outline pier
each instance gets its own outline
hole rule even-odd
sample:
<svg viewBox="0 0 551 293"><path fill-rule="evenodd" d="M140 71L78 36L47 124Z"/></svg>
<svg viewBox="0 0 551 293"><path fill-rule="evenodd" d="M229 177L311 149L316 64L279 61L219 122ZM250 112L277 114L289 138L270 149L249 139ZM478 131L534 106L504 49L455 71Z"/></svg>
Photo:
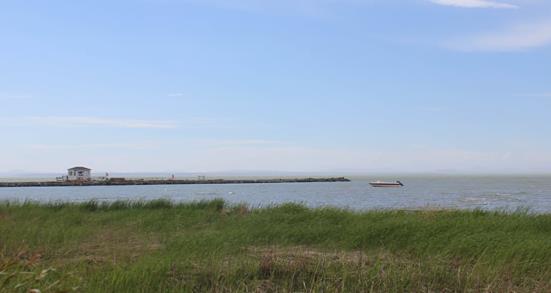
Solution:
<svg viewBox="0 0 551 293"><path fill-rule="evenodd" d="M324 182L349 182L350 180L344 177L335 177L317 178L314 177L310 178L287 178L265 179L137 179L115 178L104 180L63 181L25 182L0 182L0 188L5 187L52 187L75 186L113 186L136 185L174 185L197 184L256 184L279 183L301 183Z"/></svg>

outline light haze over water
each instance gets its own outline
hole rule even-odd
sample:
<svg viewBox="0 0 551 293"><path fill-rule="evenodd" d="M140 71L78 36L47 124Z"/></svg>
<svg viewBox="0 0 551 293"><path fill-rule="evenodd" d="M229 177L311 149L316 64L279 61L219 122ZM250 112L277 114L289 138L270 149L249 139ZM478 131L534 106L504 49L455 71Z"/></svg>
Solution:
<svg viewBox="0 0 551 293"><path fill-rule="evenodd" d="M334 207L358 210L385 209L423 209L430 208L499 210L514 211L518 209L527 209L532 212L543 213L551 213L551 176L460 176L407 176L399 178L367 177L351 177L352 182L324 183L237 184L177 185L57 187L0 188L0 201L23 201L27 200L43 202L63 201L68 202L130 200L149 200L163 198L178 202L185 202L221 198L232 204L244 203L252 207L260 207L291 202L302 203L310 207ZM399 179L406 185L402 188L374 188L369 185L369 181L378 179L387 180Z"/></svg>

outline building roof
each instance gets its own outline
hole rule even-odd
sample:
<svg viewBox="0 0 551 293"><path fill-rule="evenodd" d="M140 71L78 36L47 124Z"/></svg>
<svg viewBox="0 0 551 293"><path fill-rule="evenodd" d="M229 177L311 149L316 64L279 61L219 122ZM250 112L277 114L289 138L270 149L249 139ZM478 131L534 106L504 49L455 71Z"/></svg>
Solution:
<svg viewBox="0 0 551 293"><path fill-rule="evenodd" d="M67 170L92 170L90 169L85 167L79 166L74 167Z"/></svg>

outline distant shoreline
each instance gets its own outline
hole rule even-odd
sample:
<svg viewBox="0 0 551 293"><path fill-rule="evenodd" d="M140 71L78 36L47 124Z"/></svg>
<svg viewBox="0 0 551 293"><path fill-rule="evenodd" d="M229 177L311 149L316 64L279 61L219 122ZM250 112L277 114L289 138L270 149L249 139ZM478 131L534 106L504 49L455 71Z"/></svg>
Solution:
<svg viewBox="0 0 551 293"><path fill-rule="evenodd" d="M116 178L104 180L76 181L40 181L18 182L0 182L0 188L13 187L55 187L78 186L115 186L138 185L176 185L199 184L255 184L278 183L301 183L324 182L350 182L350 179L343 177L310 177L306 178L286 178L264 179L192 179L134 179Z"/></svg>

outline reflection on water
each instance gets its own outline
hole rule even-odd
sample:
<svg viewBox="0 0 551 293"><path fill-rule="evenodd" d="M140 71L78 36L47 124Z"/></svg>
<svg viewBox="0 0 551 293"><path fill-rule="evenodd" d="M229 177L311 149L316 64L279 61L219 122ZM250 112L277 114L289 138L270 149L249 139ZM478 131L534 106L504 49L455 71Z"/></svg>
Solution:
<svg viewBox="0 0 551 293"><path fill-rule="evenodd" d="M245 203L253 207L259 207L289 202L300 202L312 207L329 206L360 210L397 208L402 209L435 208L485 209L514 210L521 208L536 212L551 212L551 177L514 177L510 176L492 177L454 177L399 177L406 186L402 188L374 188L368 185L369 180L386 178L352 178L352 182L324 183L243 184L213 185L173 185L151 186L113 186L79 187L13 188L0 188L0 200L29 200L45 202L52 201L87 201L93 199L101 201L124 200L149 200L159 198L165 198L177 201L193 201L207 199L222 198L232 203ZM392 181L397 178L387 178Z"/></svg>

